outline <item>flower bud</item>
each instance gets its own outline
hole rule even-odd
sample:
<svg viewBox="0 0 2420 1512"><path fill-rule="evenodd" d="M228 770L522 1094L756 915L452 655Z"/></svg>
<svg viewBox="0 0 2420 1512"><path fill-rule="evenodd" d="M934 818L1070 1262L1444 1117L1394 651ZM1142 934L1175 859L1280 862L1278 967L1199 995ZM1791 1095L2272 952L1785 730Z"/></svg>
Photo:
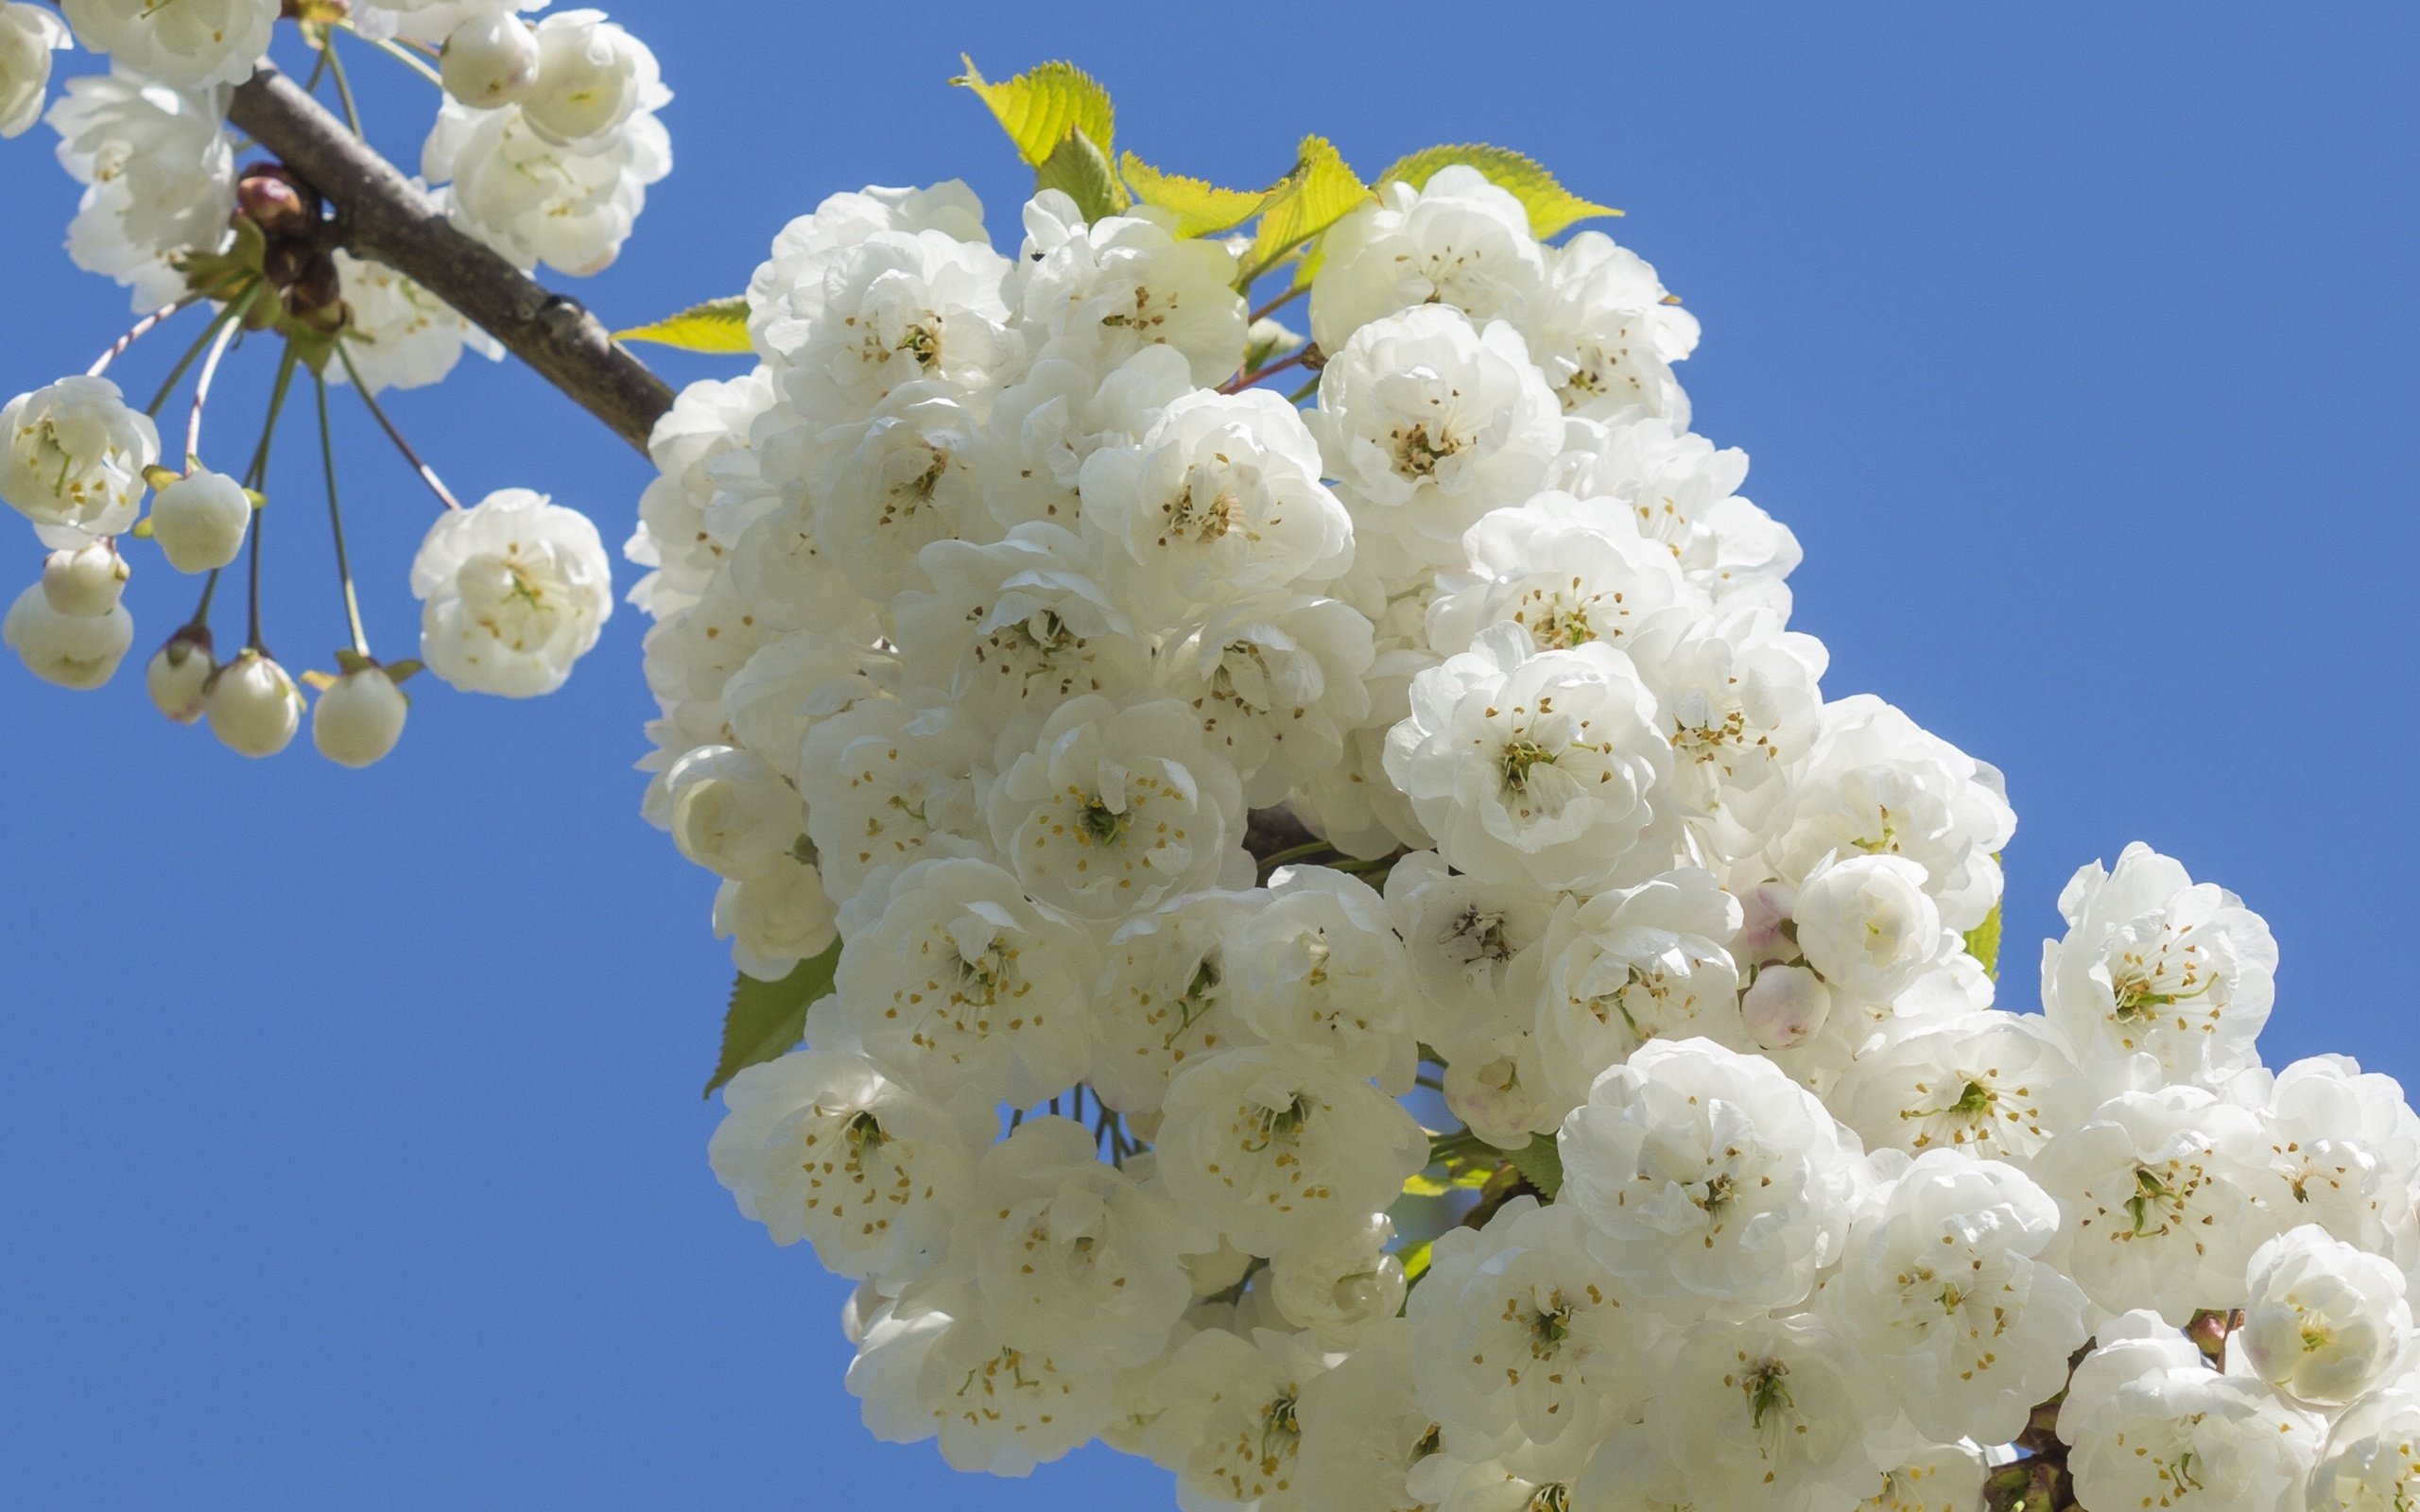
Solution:
<svg viewBox="0 0 2420 1512"><path fill-rule="evenodd" d="M1831 1011L1831 993L1822 979L1805 966L1763 966L1740 1001L1741 1016L1748 1033L1758 1046L1771 1052L1800 1045L1821 1031Z"/></svg>
<svg viewBox="0 0 2420 1512"><path fill-rule="evenodd" d="M190 626L177 633L152 656L146 671L147 689L155 704L172 722L191 724L203 715L210 679L216 669L208 629Z"/></svg>
<svg viewBox="0 0 2420 1512"><path fill-rule="evenodd" d="M130 570L110 543L98 541L78 548L52 552L45 560L41 581L42 591L50 607L61 615L77 617L105 616L116 609Z"/></svg>
<svg viewBox="0 0 2420 1512"><path fill-rule="evenodd" d="M297 236L309 232L321 218L318 194L282 164L265 163L246 169L235 189L238 210L270 237Z"/></svg>
<svg viewBox="0 0 2420 1512"><path fill-rule="evenodd" d="M447 37L441 53L440 71L446 92L461 104L476 109L494 109L522 100L539 77L540 47L531 26L510 13L474 16L455 28Z"/></svg>
<svg viewBox="0 0 2420 1512"><path fill-rule="evenodd" d="M1742 967L1792 959L1799 954L1792 935L1796 890L1784 883L1768 880L1737 895L1743 910L1743 924L1731 948L1734 957Z"/></svg>
<svg viewBox="0 0 2420 1512"><path fill-rule="evenodd" d="M172 566L184 573L199 573L226 566L239 554L253 513L251 498L233 478L203 470L168 485L155 495L150 517L152 536Z"/></svg>
<svg viewBox="0 0 2420 1512"><path fill-rule="evenodd" d="M1821 865L1800 888L1796 905L1797 941L1806 960L1835 988L1868 1003L1888 1002L1945 953L1944 931L1935 902L1924 890L1924 868L1900 856L1883 854L1856 856Z"/></svg>
<svg viewBox="0 0 2420 1512"><path fill-rule="evenodd" d="M595 11L565 11L551 16L536 29L537 76L522 103L525 117L541 135L560 143L578 143L616 129L657 91L656 60L633 36Z"/></svg>
<svg viewBox="0 0 2420 1512"><path fill-rule="evenodd" d="M384 668L372 665L343 674L319 696L312 713L313 743L320 754L341 765L357 769L374 764L391 751L401 736L408 711L408 699Z"/></svg>
<svg viewBox="0 0 2420 1512"><path fill-rule="evenodd" d="M268 757L283 750L299 729L304 702L291 679L275 661L256 649L247 648L212 677L206 696L206 712L213 732L231 748L251 758Z"/></svg>
<svg viewBox="0 0 2420 1512"><path fill-rule="evenodd" d="M54 607L43 584L29 585L17 598L0 624L0 640L17 651L30 672L49 682L78 690L96 689L110 679L132 641L133 618L122 605L113 604L104 612L87 615L63 614Z"/></svg>

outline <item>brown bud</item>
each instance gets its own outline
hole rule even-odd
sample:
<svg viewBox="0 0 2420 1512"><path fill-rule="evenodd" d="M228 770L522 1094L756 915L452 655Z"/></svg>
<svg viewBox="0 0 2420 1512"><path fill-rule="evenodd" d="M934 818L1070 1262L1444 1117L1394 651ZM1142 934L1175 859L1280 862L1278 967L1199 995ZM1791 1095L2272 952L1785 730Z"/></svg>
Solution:
<svg viewBox="0 0 2420 1512"><path fill-rule="evenodd" d="M255 223L271 239L309 235L320 223L321 212L319 195L280 163L255 164L246 170L236 185L238 211Z"/></svg>

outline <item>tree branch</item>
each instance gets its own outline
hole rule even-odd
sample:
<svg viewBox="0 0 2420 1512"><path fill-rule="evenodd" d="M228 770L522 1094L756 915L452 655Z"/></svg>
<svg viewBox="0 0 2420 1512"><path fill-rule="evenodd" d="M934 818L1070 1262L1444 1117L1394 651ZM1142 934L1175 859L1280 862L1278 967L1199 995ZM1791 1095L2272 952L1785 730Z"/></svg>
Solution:
<svg viewBox="0 0 2420 1512"><path fill-rule="evenodd" d="M544 288L491 249L453 228L424 193L283 73L266 61L233 95L229 118L336 207L336 241L354 254L384 263L424 286L494 336L542 376L643 453L653 424L673 404L673 390L639 360L614 343L604 325L575 300Z"/></svg>

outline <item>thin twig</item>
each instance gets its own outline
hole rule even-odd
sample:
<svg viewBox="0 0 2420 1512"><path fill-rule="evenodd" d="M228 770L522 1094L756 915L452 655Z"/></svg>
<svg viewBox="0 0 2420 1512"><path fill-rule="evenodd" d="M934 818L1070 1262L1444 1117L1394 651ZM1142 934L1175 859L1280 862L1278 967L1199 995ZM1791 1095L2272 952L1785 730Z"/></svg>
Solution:
<svg viewBox="0 0 2420 1512"><path fill-rule="evenodd" d="M378 404L358 372L341 338L337 345L337 354L356 393L403 456L448 510L459 510L462 507L431 467L423 460Z"/></svg>
<svg viewBox="0 0 2420 1512"><path fill-rule="evenodd" d="M196 293L189 293L177 301L144 317L101 354L88 369L87 376L101 377L113 362L144 335L201 297Z"/></svg>
<svg viewBox="0 0 2420 1512"><path fill-rule="evenodd" d="M332 433L327 404L327 387L323 373L314 372L316 410L332 528L335 560L338 574L348 626L354 651L367 658L369 647L360 614L354 584L350 571L340 508Z"/></svg>
<svg viewBox="0 0 2420 1512"><path fill-rule="evenodd" d="M366 139L366 134L346 71L335 46L334 31L323 33L321 53L336 84L347 121L355 136Z"/></svg>
<svg viewBox="0 0 2420 1512"><path fill-rule="evenodd" d="M147 415L155 418L186 372L226 324L234 318L244 305L249 303L254 285L248 284L238 289L204 328L174 366L155 394L146 411Z"/></svg>
<svg viewBox="0 0 2420 1512"><path fill-rule="evenodd" d="M1285 293L1251 312L1247 322L1256 322L1272 315L1278 310L1308 292L1308 285L1301 285L1290 288Z"/></svg>
<svg viewBox="0 0 2420 1512"><path fill-rule="evenodd" d="M1267 377L1303 365L1308 358L1312 349L1307 346L1288 356L1249 372L1239 374L1219 388L1219 393L1234 394L1256 384Z"/></svg>
<svg viewBox="0 0 2420 1512"><path fill-rule="evenodd" d="M205 407L220 363L231 343L244 329L240 319L227 319L221 323L197 380L187 426L184 452L188 467L199 455Z"/></svg>
<svg viewBox="0 0 2420 1512"><path fill-rule="evenodd" d="M246 486L264 493L273 436L300 356L290 341L284 350L259 444L248 472ZM260 573L263 526L267 510L259 508L251 524L249 567L249 610L248 647L267 655L261 634Z"/></svg>
<svg viewBox="0 0 2420 1512"><path fill-rule="evenodd" d="M356 30L354 35L402 62L441 90L444 88L441 76L411 52L389 40L364 36Z"/></svg>

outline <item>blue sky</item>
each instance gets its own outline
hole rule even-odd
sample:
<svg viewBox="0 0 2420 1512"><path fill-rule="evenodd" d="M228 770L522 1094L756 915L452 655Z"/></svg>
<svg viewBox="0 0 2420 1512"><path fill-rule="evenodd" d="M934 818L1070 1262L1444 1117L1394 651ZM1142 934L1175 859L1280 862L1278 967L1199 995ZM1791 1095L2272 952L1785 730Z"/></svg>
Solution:
<svg viewBox="0 0 2420 1512"><path fill-rule="evenodd" d="M962 46L995 77L1052 55L1084 61L1115 90L1122 144L1168 167L1238 183L1272 179L1314 129L1367 168L1435 141L1484 140L1529 150L1630 217L1616 227L1706 323L1703 352L1684 369L1703 431L1754 456L1748 491L1801 535L1798 625L1830 643L1833 694L1875 690L2007 773L2021 826L2010 855L2010 1005L2031 1005L2033 953L2070 869L2146 837L2269 916L2285 952L2272 1061L2331 1048L2412 1079L2400 928L2420 827L2412 782L2420 304L2412 275L2420 19L2402 6L1345 5L1281 10L630 0L616 11L663 56L679 161L619 266L579 290L618 325L740 286L780 222L837 188L969 177L1010 238L1023 178L977 102L944 86ZM711 885L637 819L641 620L625 608L565 692L531 705L458 696L427 683L398 755L365 774L293 754L251 765L154 715L130 671L103 695L68 695L0 666L0 1504L50 1507L658 1508L767 1498L807 1505L1168 1505L1158 1471L1094 1452L1018 1484L956 1478L930 1450L872 1444L841 1387L840 1284L738 1219L704 1163L715 1111L699 1101L730 969L705 925ZM643 464L525 371L479 366L393 406L459 491L535 486L627 535ZM127 322L123 296L56 251L74 197L41 132L0 146L0 395L78 369ZM429 506L343 402L352 544L374 645L406 655L415 620L403 572ZM270 643L291 661L324 663L340 629L323 537L270 515ZM408 162L431 111L424 85L366 56L355 63L375 137ZM131 589L140 652L185 614L188 587L148 560ZM295 433L278 474L306 503L313 452ZM223 382L255 406L268 376L259 352Z"/></svg>

